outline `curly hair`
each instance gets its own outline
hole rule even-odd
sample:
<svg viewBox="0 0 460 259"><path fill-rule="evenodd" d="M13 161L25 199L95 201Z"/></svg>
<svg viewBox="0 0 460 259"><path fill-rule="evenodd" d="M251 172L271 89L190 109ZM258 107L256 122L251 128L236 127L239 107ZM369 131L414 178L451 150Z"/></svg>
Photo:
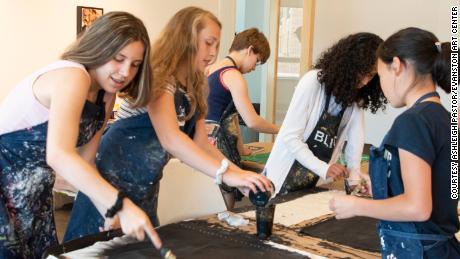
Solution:
<svg viewBox="0 0 460 259"><path fill-rule="evenodd" d="M376 64L377 60L376 51L379 46L383 41L379 36L371 33L356 33L343 38L323 53L314 66L315 69L320 69L318 76L318 81L325 86L326 94L334 96L336 101L344 107L348 107L355 103L361 108L366 109L370 109L371 113L376 113L379 108L385 109L385 105L387 101L381 89L378 75L374 76L367 85L361 88L357 87L365 76L372 75L376 69Z"/></svg>

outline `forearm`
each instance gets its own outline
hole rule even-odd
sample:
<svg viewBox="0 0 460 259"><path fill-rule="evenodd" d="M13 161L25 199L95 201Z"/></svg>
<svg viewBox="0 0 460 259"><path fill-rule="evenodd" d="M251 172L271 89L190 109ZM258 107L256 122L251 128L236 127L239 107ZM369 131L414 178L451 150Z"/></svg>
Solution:
<svg viewBox="0 0 460 259"><path fill-rule="evenodd" d="M275 124L273 124L267 121L261 117L259 116L258 116L253 119L253 120L248 123L247 122L248 127L256 131L261 133L276 134L279 132L279 126Z"/></svg>
<svg viewBox="0 0 460 259"><path fill-rule="evenodd" d="M363 216L375 218L384 220L393 221L423 221L427 220L426 216L419 212L416 204L410 200L403 194L390 198L381 200L374 200L359 198L356 199L355 204L355 211L358 216Z"/></svg>
<svg viewBox="0 0 460 259"><path fill-rule="evenodd" d="M93 204L99 212L102 217L105 217L105 214L107 210L107 207L106 207L101 203L96 200L97 199L91 198L90 199ZM91 161L90 163L93 168L97 171L97 169L96 165L93 159L93 164Z"/></svg>
<svg viewBox="0 0 460 259"><path fill-rule="evenodd" d="M199 146L191 139L182 132L179 131L175 136L170 138L163 143L162 144L165 149L172 155L193 168L202 172L206 174L211 177L215 177L215 174L218 168L220 168L220 162L224 157L219 151L210 144L206 142L206 145Z"/></svg>
<svg viewBox="0 0 460 259"><path fill-rule="evenodd" d="M214 158L219 161L221 161L226 158L219 149L209 143L200 143L200 146L205 146L205 148L206 152ZM232 162L229 160L228 159L229 164L229 168L232 170L240 170L240 168Z"/></svg>

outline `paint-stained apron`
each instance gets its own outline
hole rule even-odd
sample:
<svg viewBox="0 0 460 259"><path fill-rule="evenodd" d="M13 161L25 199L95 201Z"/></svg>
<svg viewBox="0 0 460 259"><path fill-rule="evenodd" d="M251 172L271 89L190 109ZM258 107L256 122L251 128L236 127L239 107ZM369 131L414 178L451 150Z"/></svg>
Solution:
<svg viewBox="0 0 460 259"><path fill-rule="evenodd" d="M221 117L219 122L214 121L210 120L206 120L206 125L208 132L208 138L209 142L218 148L226 158L241 168L241 157L238 151L237 142L238 144L239 132L237 127L239 127L238 120L238 114L235 106L232 100L224 111ZM226 193L234 193L235 200L241 200L243 196L240 191L236 188L225 185L223 182L220 186L221 190Z"/></svg>
<svg viewBox="0 0 460 259"><path fill-rule="evenodd" d="M102 137L96 160L97 167L102 176L117 189L122 191L138 206L146 212L154 226L158 226L157 207L158 201L159 185L163 169L171 157L161 145L147 113L142 114L116 121L110 125ZM87 196L79 192L75 201L67 229L63 241L67 241L88 235L98 233L100 227L104 226L104 219ZM191 138L194 137L197 114L187 121L183 121L190 108L188 99L182 90L175 90L175 107L180 129Z"/></svg>
<svg viewBox="0 0 460 259"><path fill-rule="evenodd" d="M314 129L306 141L307 146L317 158L327 163L330 161L333 151L335 147L338 133L338 129L342 119L346 107L342 107L341 111L335 116L329 113L328 109L331 98L329 94L326 98L325 106L321 115ZM306 168L296 160L295 160L280 191L280 194L285 194L293 191L315 187L319 179L319 176Z"/></svg>
<svg viewBox="0 0 460 259"><path fill-rule="evenodd" d="M58 244L54 220L52 191L55 179L54 171L46 164L46 142L48 121L33 127L8 133L0 136L0 200L0 258L40 258L47 248ZM84 106L80 122L80 127L77 146L81 146L89 142L94 135L103 125L105 117L105 107L103 101L104 91L99 91L96 104L87 101Z"/></svg>
<svg viewBox="0 0 460 259"><path fill-rule="evenodd" d="M398 222L381 220L378 225L378 230L381 242L381 248L382 258L386 258L394 259L398 258L405 259L434 258L438 259L445 258L458 258L458 242L453 235L444 233L437 225L432 222L423 222L430 225L430 229L437 229L437 233L423 234L418 232L415 223L411 222ZM404 193L404 188L401 176L400 162L397 148L392 146L382 144L380 148L371 147L370 152L369 174L371 179L373 198L377 200L390 198L389 191L391 185L391 197ZM428 98L435 95L427 95L419 99L414 105L416 105L426 98ZM382 143L386 143L385 138ZM392 176L392 174L400 177Z"/></svg>

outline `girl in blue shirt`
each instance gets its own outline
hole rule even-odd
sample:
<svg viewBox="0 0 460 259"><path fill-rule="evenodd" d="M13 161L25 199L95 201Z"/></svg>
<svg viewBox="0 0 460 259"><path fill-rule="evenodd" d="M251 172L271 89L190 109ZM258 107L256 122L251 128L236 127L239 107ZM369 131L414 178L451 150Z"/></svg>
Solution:
<svg viewBox="0 0 460 259"><path fill-rule="evenodd" d="M338 219L360 216L374 217L381 220L378 227L382 248L382 258L460 258L460 246L454 235L459 229L457 210L458 199L452 199L450 194L451 174L450 114L441 104L439 95L436 91L436 86L441 87L445 92L451 93L450 66L451 48L450 43L442 43L430 32L416 28L406 28L394 34L381 44L377 52L378 58L378 71L383 92L393 107L407 107L407 110L397 117L390 130L384 138L381 148L371 148L370 171L374 201L350 196L335 197L330 202L330 208L335 212Z"/></svg>

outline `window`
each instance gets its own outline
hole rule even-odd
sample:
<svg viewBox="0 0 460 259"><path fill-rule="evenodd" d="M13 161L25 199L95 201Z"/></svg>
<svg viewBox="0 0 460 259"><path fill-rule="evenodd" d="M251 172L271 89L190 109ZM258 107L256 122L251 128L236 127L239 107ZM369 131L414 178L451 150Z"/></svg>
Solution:
<svg viewBox="0 0 460 259"><path fill-rule="evenodd" d="M279 36L278 57L278 78L298 78L300 73L301 42L301 35L303 19L303 14L302 1L283 1L282 0L280 10ZM290 5L286 7L284 4ZM298 2L298 4L294 3Z"/></svg>

